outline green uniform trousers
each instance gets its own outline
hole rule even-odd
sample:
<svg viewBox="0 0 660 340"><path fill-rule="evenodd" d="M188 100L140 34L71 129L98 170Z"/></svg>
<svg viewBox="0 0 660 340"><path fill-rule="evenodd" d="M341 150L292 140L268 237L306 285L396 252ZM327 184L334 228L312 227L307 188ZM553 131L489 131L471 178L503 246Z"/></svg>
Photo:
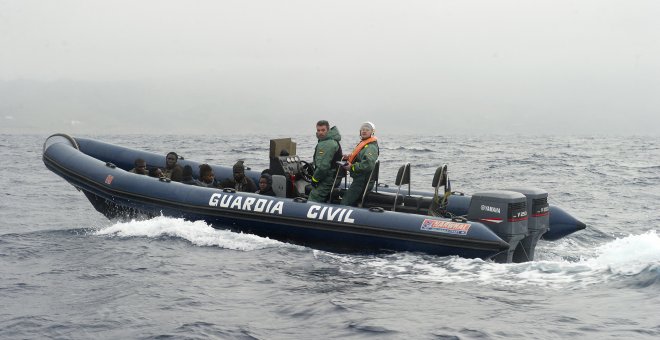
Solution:
<svg viewBox="0 0 660 340"><path fill-rule="evenodd" d="M361 199L366 185L368 180L368 176L361 176L353 179L352 183L351 185L342 198L341 205L357 206ZM374 185L374 181L370 181L367 192L371 190Z"/></svg>
<svg viewBox="0 0 660 340"><path fill-rule="evenodd" d="M307 200L322 203L326 203L332 190L334 186L334 177L332 178L327 178L319 182L317 186L313 188Z"/></svg>

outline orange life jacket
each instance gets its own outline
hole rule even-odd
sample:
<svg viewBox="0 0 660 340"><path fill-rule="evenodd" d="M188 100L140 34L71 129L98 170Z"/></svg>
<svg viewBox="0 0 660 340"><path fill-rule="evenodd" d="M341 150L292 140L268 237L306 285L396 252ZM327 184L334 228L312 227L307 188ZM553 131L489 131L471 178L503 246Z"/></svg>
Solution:
<svg viewBox="0 0 660 340"><path fill-rule="evenodd" d="M370 137L361 141L355 148L348 158L348 162L352 164L355 159L361 150L368 144L377 141L377 137L373 136Z"/></svg>

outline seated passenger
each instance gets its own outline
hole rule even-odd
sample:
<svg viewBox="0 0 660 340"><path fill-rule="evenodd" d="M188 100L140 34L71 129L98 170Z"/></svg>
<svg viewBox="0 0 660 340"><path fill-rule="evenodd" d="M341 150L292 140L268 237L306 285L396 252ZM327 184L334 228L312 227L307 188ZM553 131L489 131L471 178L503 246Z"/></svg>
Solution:
<svg viewBox="0 0 660 340"><path fill-rule="evenodd" d="M257 191L257 187L253 180L245 175L245 168L242 160L239 160L233 167L233 178L226 179L220 183L220 188L233 188L239 192L249 192L253 193Z"/></svg>
<svg viewBox="0 0 660 340"><path fill-rule="evenodd" d="M276 195L272 188L272 177L270 174L266 173L262 173L262 174L259 181L259 190L256 191L257 194L271 196L276 196Z"/></svg>
<svg viewBox="0 0 660 340"><path fill-rule="evenodd" d="M180 182L186 184L191 185L197 185L198 181L193 178L193 171L191 166L186 164L183 168L182 177L182 181Z"/></svg>
<svg viewBox="0 0 660 340"><path fill-rule="evenodd" d="M177 164L178 159L178 155L174 152L169 152L166 156L166 166L163 171L163 176L177 182L181 182L183 175L183 170L181 166Z"/></svg>
<svg viewBox="0 0 660 340"><path fill-rule="evenodd" d="M152 168L150 169L149 170L148 175L151 177L159 178L164 177L163 174L162 170L158 168Z"/></svg>
<svg viewBox="0 0 660 340"><path fill-rule="evenodd" d="M207 164L201 164L199 167L199 172L200 174L198 182L197 180L197 184L198 186L209 187L216 187L218 186L216 180L215 182L215 178L213 170L211 166Z"/></svg>
<svg viewBox="0 0 660 340"><path fill-rule="evenodd" d="M136 174L144 175L148 175L150 173L147 169L146 162L145 160L141 158L137 158L134 162L134 168L129 171Z"/></svg>

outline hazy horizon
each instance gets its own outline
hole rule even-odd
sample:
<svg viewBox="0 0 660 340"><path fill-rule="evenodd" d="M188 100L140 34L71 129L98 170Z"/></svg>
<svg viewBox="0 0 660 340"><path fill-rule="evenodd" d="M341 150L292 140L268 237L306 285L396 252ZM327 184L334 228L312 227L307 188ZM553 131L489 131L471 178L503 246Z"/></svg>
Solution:
<svg viewBox="0 0 660 340"><path fill-rule="evenodd" d="M659 1L410 1L289 1L285 3L262 1L55 1L0 2L0 123L0 133L53 133L246 134L313 134L315 121L327 118L347 136L364 120L374 121L380 135L407 133L440 134L575 134L660 135L660 80Z"/></svg>

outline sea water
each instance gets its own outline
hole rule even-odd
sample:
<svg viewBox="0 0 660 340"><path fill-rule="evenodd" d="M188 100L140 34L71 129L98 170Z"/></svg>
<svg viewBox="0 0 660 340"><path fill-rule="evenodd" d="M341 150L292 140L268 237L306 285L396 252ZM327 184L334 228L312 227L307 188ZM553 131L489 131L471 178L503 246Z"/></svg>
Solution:
<svg viewBox="0 0 660 340"><path fill-rule="evenodd" d="M162 217L129 221L109 220L94 210L83 194L43 166L41 148L47 135L1 135L0 142L2 165L0 208L0 338L115 339L119 338L254 339L370 338L375 339L492 339L604 338L653 339L660 337L660 138L639 136L488 136L380 136L381 182L392 184L398 167L406 161L412 163L412 189L430 191L434 169L447 162L453 190L467 193L516 186L539 187L549 191L549 200L585 222L589 228L554 242L540 240L533 263L501 264L480 260L406 253L348 255L320 251L256 236L215 229L204 222ZM268 139L287 136L108 136L83 136L159 153L176 151L187 159L230 166L239 158L255 171L268 167ZM301 158L310 161L315 143L314 136L294 136ZM345 151L358 141L343 140Z"/></svg>

